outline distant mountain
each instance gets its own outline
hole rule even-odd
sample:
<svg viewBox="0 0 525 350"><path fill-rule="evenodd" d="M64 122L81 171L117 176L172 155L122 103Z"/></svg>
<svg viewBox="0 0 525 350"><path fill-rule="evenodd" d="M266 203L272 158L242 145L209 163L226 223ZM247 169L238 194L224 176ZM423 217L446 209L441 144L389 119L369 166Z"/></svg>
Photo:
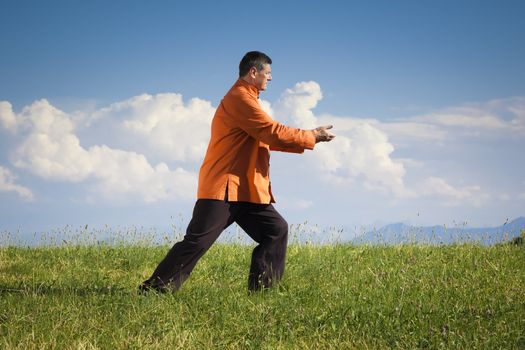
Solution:
<svg viewBox="0 0 525 350"><path fill-rule="evenodd" d="M520 217L512 221L497 227L487 228L451 227L441 226L413 226L397 223L388 225L376 230L369 231L364 234L353 239L352 242L356 244L384 244L389 245L393 244L414 243L437 244L445 244L469 242L475 242L486 245L489 245L505 241L509 241L513 238L520 235L520 231L525 229L525 217Z"/></svg>

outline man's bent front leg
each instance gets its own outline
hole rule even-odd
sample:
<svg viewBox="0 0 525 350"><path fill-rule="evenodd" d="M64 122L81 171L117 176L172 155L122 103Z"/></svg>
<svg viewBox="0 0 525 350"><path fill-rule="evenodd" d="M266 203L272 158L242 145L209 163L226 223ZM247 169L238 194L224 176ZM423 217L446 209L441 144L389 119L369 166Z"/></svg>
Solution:
<svg viewBox="0 0 525 350"><path fill-rule="evenodd" d="M248 280L248 290L258 290L271 287L282 278L284 273L288 234L288 224L280 214L274 209L272 205L259 205L253 204L250 210L245 213L236 221L258 244L254 249L252 253L251 265Z"/></svg>

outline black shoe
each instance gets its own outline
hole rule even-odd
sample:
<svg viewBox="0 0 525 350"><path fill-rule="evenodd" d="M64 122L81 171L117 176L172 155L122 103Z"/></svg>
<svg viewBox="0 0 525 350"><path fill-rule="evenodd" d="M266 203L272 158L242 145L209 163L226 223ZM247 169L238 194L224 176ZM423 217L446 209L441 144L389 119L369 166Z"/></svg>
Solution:
<svg viewBox="0 0 525 350"><path fill-rule="evenodd" d="M174 290L167 285L160 285L162 286L156 285L152 285L148 280L139 285L138 290L140 294L145 294L152 291L155 292L159 293L163 293L174 292Z"/></svg>
<svg viewBox="0 0 525 350"><path fill-rule="evenodd" d="M152 287L148 284L145 282L144 282L138 286L138 292L142 294L152 290Z"/></svg>

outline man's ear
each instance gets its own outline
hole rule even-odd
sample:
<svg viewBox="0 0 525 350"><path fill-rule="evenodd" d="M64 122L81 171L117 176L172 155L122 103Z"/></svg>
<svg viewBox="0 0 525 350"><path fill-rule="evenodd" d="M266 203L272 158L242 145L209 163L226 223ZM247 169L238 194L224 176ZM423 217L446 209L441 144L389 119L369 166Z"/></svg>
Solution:
<svg viewBox="0 0 525 350"><path fill-rule="evenodd" d="M253 78L255 77L257 72L258 72L256 68L257 67L251 67L249 71L250 72L250 76L254 77Z"/></svg>

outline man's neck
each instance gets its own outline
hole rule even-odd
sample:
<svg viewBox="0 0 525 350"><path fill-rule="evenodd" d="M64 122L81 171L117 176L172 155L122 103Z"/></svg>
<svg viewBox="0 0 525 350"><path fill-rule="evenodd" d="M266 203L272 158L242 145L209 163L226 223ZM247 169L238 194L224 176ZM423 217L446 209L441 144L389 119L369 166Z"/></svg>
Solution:
<svg viewBox="0 0 525 350"><path fill-rule="evenodd" d="M254 85L251 79L249 78L251 77L243 76L245 77L241 77L240 79L251 85Z"/></svg>
<svg viewBox="0 0 525 350"><path fill-rule="evenodd" d="M260 91L257 87L252 81L250 78L251 77L240 77L239 80L241 80L247 84L250 85L251 89L252 87L253 89L256 94L257 98L259 98L260 92Z"/></svg>

